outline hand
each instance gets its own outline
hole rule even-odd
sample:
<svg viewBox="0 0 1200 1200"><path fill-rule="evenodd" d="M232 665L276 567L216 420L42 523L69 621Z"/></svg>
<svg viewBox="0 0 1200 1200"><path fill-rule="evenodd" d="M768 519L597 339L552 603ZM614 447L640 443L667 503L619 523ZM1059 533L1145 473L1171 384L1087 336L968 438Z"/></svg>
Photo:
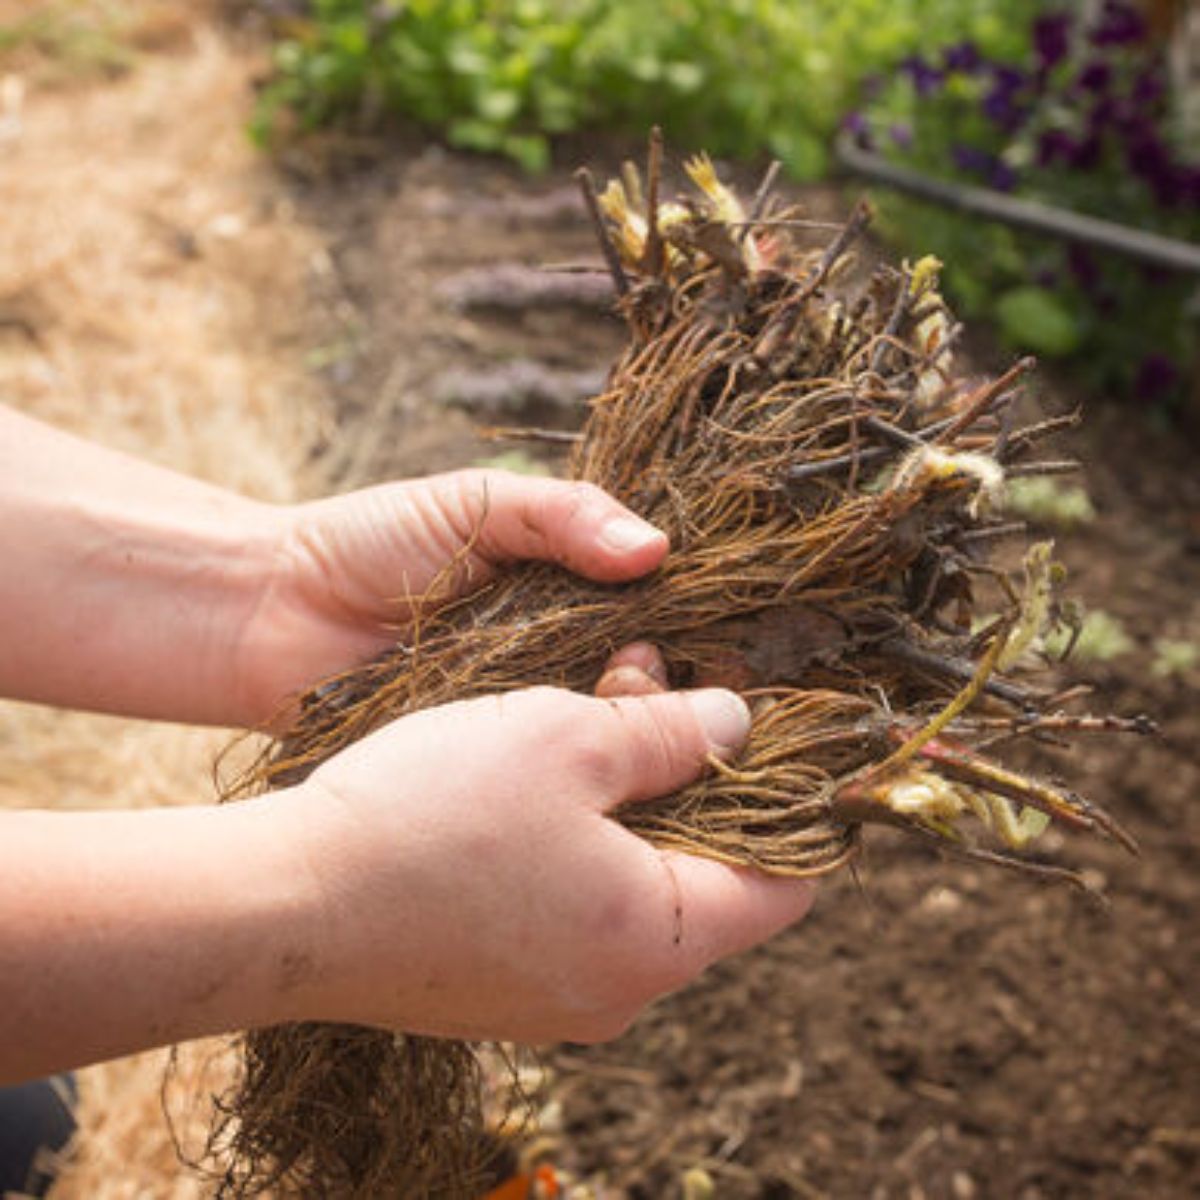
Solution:
<svg viewBox="0 0 1200 1200"><path fill-rule="evenodd" d="M608 699L624 696L641 696L662 693L669 689L668 671L660 651L651 643L641 641L628 644L611 655L594 689L596 697Z"/></svg>
<svg viewBox="0 0 1200 1200"><path fill-rule="evenodd" d="M341 753L280 802L320 896L311 978L298 1000L301 1017L366 1023L432 1035L490 1039L595 1041L617 1036L647 1002L684 984L714 960L757 943L803 915L811 903L813 887L683 854L659 851L608 817L616 807L681 788L701 773L707 755L728 756L741 746L749 726L749 712L734 694L717 690L602 700L547 688L453 704L406 717Z"/></svg>
<svg viewBox="0 0 1200 1200"><path fill-rule="evenodd" d="M288 696L330 674L356 665L394 643L435 584L439 600L465 594L492 577L498 566L520 559L551 560L593 580L620 582L656 568L667 552L667 537L592 485L526 477L496 470L469 470L410 482L390 484L285 510L276 539L270 578L243 636L237 687L242 709L260 721L274 715Z"/></svg>

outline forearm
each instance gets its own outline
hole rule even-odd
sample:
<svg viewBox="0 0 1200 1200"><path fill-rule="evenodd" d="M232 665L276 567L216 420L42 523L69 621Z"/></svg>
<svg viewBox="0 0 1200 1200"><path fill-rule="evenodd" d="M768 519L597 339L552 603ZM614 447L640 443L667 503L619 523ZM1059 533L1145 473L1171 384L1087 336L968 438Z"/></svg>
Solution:
<svg viewBox="0 0 1200 1200"><path fill-rule="evenodd" d="M238 641L266 587L278 510L131 457L86 443L0 406L0 695L40 702L165 719L232 724L244 720L231 667L238 662Z"/></svg>
<svg viewBox="0 0 1200 1200"><path fill-rule="evenodd" d="M0 1084L163 1044L297 1017L314 969L312 899L307 873L297 867L269 798L228 807L99 813L0 812Z"/></svg>

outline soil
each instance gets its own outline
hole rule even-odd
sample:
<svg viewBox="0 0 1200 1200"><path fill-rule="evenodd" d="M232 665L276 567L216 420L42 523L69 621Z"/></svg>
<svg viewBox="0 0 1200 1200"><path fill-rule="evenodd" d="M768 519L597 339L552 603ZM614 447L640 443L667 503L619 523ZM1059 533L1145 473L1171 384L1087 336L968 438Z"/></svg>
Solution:
<svg viewBox="0 0 1200 1200"><path fill-rule="evenodd" d="M544 1123L553 1162L606 1198L681 1196L685 1171L700 1166L730 1198L839 1197L1185 1197L1200 1191L1200 949L1192 911L1200 891L1196 671L1162 678L1151 671L1155 639L1200 636L1200 483L1190 448L1134 411L1096 406L1081 429L1055 448L1084 458L1097 519L1058 540L1076 596L1122 620L1136 647L1112 663L1072 669L1064 678L1094 684L1096 710L1154 715L1162 736L1128 741L1100 735L1070 758L1071 781L1112 809L1142 843L1140 858L1098 841L1052 835L1047 845L1106 893L1108 905L1021 876L938 857L890 833L874 834L859 872L829 881L811 918L764 948L715 967L690 989L659 1004L615 1044L554 1050ZM590 232L573 208L569 173L532 182L500 166L413 145L353 182L301 188L309 215L330 226L337 271L357 305L362 337L335 369L344 480L357 483L489 460L497 449L474 432L497 417L438 405L439 380L446 372L492 374L523 358L572 371L603 370L623 343L617 322L561 303L463 313L437 299L459 273L513 264L598 263ZM578 406L523 411L516 400L506 422L569 427L581 419ZM834 217L850 206L835 190L803 195L813 217ZM1060 411L1069 401L1044 382L1043 407Z"/></svg>
<svg viewBox="0 0 1200 1200"><path fill-rule="evenodd" d="M1200 479L1192 447L1134 410L1092 405L1082 429L1059 446L1084 458L1097 520L1058 539L1078 596L1124 621L1135 648L1111 663L1071 670L1096 686L1095 709L1151 714L1163 728L1157 739L1096 739L1069 762L1071 782L1107 806L1141 842L1140 858L1097 840L1053 835L1047 845L1109 897L1107 909L1074 891L935 855L887 832L872 835L858 873L829 880L810 919L765 947L714 968L690 989L659 1004L614 1044L551 1049L542 1123L549 1160L608 1200L683 1196L685 1173L703 1167L722 1198L943 1198L1189 1197L1200 1194L1200 944L1193 912L1200 894L1200 769L1195 664L1167 677L1151 670L1159 637L1200 643ZM271 351L307 361L313 390L332 401L339 419L314 454L328 485L344 487L475 463L514 448L477 438L478 424L578 425L578 405L516 401L473 412L448 402L447 375L493 377L517 361L574 373L603 371L623 344L620 323L592 309L568 304L456 309L442 289L459 271L599 261L565 169L533 182L502 166L412 141L389 146L381 165L338 175L305 155L285 161L263 227L284 210L319 233L327 251L310 262L309 321ZM813 217L831 218L849 207L834 189L805 194ZM564 159L607 175L614 154L581 144ZM559 466L562 451L517 444L520 466ZM265 270L257 280L257 310L279 308L277 281ZM1048 409L1075 403L1048 384ZM168 165L184 180L195 161Z"/></svg>

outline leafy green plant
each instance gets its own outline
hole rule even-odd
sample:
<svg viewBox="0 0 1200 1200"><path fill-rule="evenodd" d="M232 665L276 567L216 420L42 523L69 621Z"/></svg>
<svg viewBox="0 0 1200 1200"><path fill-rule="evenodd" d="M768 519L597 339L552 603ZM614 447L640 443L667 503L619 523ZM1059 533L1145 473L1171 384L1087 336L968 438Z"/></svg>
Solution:
<svg viewBox="0 0 1200 1200"><path fill-rule="evenodd" d="M1102 610L1095 610L1087 613L1078 632L1060 626L1045 636L1043 643L1045 651L1052 657L1060 657L1070 647L1072 660L1084 663L1107 663L1130 652L1135 644L1120 619Z"/></svg>
<svg viewBox="0 0 1200 1200"><path fill-rule="evenodd" d="M1200 668L1200 642L1178 639L1161 638L1154 642L1151 668L1153 673L1160 678L1183 677Z"/></svg>
<svg viewBox="0 0 1200 1200"><path fill-rule="evenodd" d="M921 47L934 27L948 36L972 36L1000 51L1011 39L1011 11L1031 9L1033 0L983 0L973 6L945 0L683 0L412 0L368 4L360 0L312 0L304 16L281 25L272 77L264 91L254 129L266 141L288 125L304 130L335 122L370 122L399 114L441 134L454 146L503 154L534 170L547 164L554 135L592 128L642 137L651 124L662 124L674 144L737 157L777 155L797 178L814 178L826 171L829 139L859 77Z"/></svg>
<svg viewBox="0 0 1200 1200"><path fill-rule="evenodd" d="M1069 528L1089 523L1095 519L1095 509L1087 492L1076 484L1065 484L1050 476L1016 477L1006 482L1006 509L1015 515L1047 526Z"/></svg>

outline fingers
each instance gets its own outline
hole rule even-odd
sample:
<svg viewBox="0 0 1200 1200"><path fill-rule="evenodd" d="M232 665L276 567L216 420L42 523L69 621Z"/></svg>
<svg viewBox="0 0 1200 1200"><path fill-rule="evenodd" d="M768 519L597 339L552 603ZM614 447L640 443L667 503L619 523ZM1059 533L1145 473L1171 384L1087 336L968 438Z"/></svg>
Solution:
<svg viewBox="0 0 1200 1200"><path fill-rule="evenodd" d="M816 886L810 881L776 877L688 854L665 852L659 857L669 875L675 900L675 933L681 953L665 966L683 981L718 959L756 945L804 916L813 902ZM749 735L750 710L736 693L716 688L687 692L628 695L610 701L610 710L621 723L621 734L613 738L625 776L617 791L624 801L648 799L680 789L699 777L709 756L729 759L736 755ZM653 684L642 668L662 669L661 659L651 645L637 642L614 655L602 681L611 687L625 670Z"/></svg>
<svg viewBox="0 0 1200 1200"><path fill-rule="evenodd" d="M672 876L677 898L677 933L689 976L715 960L750 948L804 917L812 906L817 886L811 880L774 877L746 868L732 867L717 861L683 853L663 852L664 865Z"/></svg>
<svg viewBox="0 0 1200 1200"><path fill-rule="evenodd" d="M590 729L593 766L602 775L605 785L601 790L602 807L611 809L625 802L653 798L677 790L700 776L710 755L725 759L734 756L744 743L750 728L750 711L736 693L718 689L618 697L596 707L594 723Z"/></svg>
<svg viewBox="0 0 1200 1200"><path fill-rule="evenodd" d="M492 563L526 558L553 561L596 581L620 581L639 577L660 564L668 549L666 535L640 518L603 491L591 484L528 477L502 471L477 471L449 477L460 490L464 519L483 519L479 549Z"/></svg>
<svg viewBox="0 0 1200 1200"><path fill-rule="evenodd" d="M645 642L634 642L620 649L609 658L602 675L595 688L595 695L600 698L656 694L668 690L669 683L665 664L660 653L652 644Z"/></svg>

